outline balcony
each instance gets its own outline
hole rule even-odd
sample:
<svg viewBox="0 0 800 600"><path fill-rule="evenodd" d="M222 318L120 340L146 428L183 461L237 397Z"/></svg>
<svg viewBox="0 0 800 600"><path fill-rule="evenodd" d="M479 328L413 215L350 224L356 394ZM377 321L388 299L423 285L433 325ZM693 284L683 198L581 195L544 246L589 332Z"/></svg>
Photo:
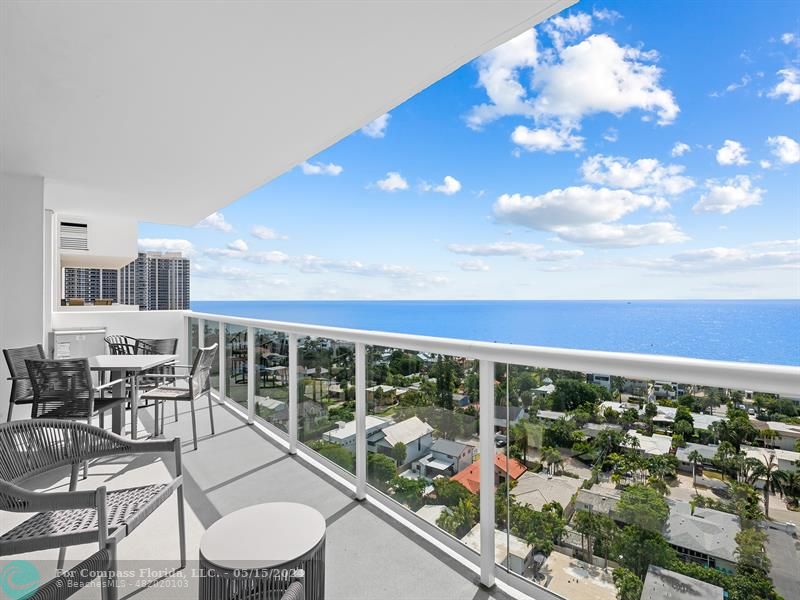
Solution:
<svg viewBox="0 0 800 600"><path fill-rule="evenodd" d="M511 390L507 398L503 381L525 373L572 373L593 381L611 380L600 372L636 381L678 382L688 389L756 390L782 394L800 388L799 368L495 344L275 322L187 312L137 313L62 313L60 325L105 327L109 333L176 334L181 340L180 352L189 357L197 347L220 343L219 361L213 372L217 434L210 437L204 408L198 407L199 450L192 452L190 418L185 408L176 423L168 406L165 435L183 439L189 522L189 558L195 558L201 533L223 515L252 504L277 500L296 501L313 506L324 515L328 526L327 575L329 598L465 598L469 597L614 598L616 591L600 556L593 565L579 559L574 534L566 529L555 543L531 539L522 521L524 507L543 512L550 501L560 503L567 521L584 497L581 490L612 494L614 483L592 472L592 463L563 454L557 461L538 453L543 443L529 441L521 476L509 454L518 421L530 421L542 432L556 415L544 410L537 418L523 417ZM175 586L177 597L196 597L196 580L182 572L171 572L178 560L173 503L169 503L120 546L121 569L128 563L165 574L151 579L138 596L159 598L166 586ZM419 358L421 371L431 374L449 359L477 397L464 404L464 394L452 395L452 402L420 407L409 399L416 386L378 383L382 367L399 349ZM100 463L81 487L123 487L165 476L164 464L133 462ZM431 493L439 474L448 479L456 472L468 474L454 478L473 491L474 513L466 525L445 525L439 518L447 501ZM787 554L794 526L787 523L788 539L778 532L768 548L776 571L772 579L786 585L793 558ZM392 456L401 478L425 483L419 494L407 492L373 472L373 455ZM468 449L467 465L443 462L429 452L431 444L444 439ZM684 505L691 497L691 477L681 473L668 501ZM389 429L417 418L421 424L422 451L416 452L408 427ZM778 525L793 517L775 497L771 516ZM405 439L405 458L398 458L382 439ZM151 408L139 411L142 427L152 432ZM494 500L505 492L512 510L505 512ZM550 555L542 566L532 564L538 550ZM66 485L67 472L64 480L43 482L51 490ZM350 428L340 422L350 420L345 407L354 406ZM81 548L68 552L68 560L81 557ZM642 453L658 452L652 447L641 444ZM527 467L539 463L545 468L539 473ZM659 412L653 421L670 420ZM495 454L496 461L475 460ZM143 581L132 576L127 585Z"/></svg>

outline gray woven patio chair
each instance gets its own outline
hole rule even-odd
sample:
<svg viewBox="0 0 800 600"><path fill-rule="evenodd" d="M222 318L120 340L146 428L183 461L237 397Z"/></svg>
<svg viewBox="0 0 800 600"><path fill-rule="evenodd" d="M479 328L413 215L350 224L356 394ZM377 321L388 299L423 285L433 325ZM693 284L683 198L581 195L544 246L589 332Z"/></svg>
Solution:
<svg viewBox="0 0 800 600"><path fill-rule="evenodd" d="M116 544L127 536L176 491L178 507L178 528L181 568L186 566L184 506L180 439L151 441L133 441L81 422L49 419L38 419L0 423L0 511L38 513L0 535L0 556L59 548L59 569L63 566L65 547L96 542L101 550L107 549L111 558L106 585L109 600L116 598L116 587L113 581L116 570ZM134 488L107 491L105 486L86 491L76 491L79 465L93 459L116 456L167 452L173 453L175 477L167 483L157 483ZM71 465L69 491L47 493L27 490L20 486L26 479L66 465Z"/></svg>
<svg viewBox="0 0 800 600"><path fill-rule="evenodd" d="M138 338L137 354L173 355L177 354L178 338ZM139 378L139 389L145 391L155 388L165 383L164 378L159 377L160 374L169 373L175 373L171 365L163 365L147 372ZM159 408L163 401L155 401L155 417L156 433L158 432L159 414ZM175 420L178 421L178 406L177 401L173 402Z"/></svg>
<svg viewBox="0 0 800 600"><path fill-rule="evenodd" d="M129 336L121 335L113 335L105 337L104 340L109 348L109 353L115 355L132 355L137 353L138 343L137 339Z"/></svg>
<svg viewBox="0 0 800 600"><path fill-rule="evenodd" d="M3 349L3 353L9 370L11 385L7 421L11 421L14 407L19 404L33 404L33 389L27 371L25 363L26 359L42 359L46 358L42 344L18 348Z"/></svg>
<svg viewBox="0 0 800 600"><path fill-rule="evenodd" d="M33 391L33 401L32 418L48 418L86 420L89 424L94 414L99 414L101 427L103 426L105 413L126 402L128 398L105 398L105 391L126 380L119 379L100 385L94 385L89 365L88 359L45 359L33 360L29 359L25 361Z"/></svg>
<svg viewBox="0 0 800 600"><path fill-rule="evenodd" d="M99 550L70 569L39 587L28 595L24 596L24 600L66 600L75 594L103 573L108 571L111 565L111 556L107 547Z"/></svg>
<svg viewBox="0 0 800 600"><path fill-rule="evenodd" d="M185 401L190 402L194 449L197 450L197 438L196 421L194 401L203 396L207 396L211 429L211 434L215 435L211 392L211 368L217 352L218 343L206 348L200 348L196 354L192 365L172 365L176 369L189 369L188 374L161 374L166 379L172 379L174 383L181 380L187 381L185 386L171 385L160 386L142 395L141 399ZM163 433L163 410L161 416L161 430Z"/></svg>

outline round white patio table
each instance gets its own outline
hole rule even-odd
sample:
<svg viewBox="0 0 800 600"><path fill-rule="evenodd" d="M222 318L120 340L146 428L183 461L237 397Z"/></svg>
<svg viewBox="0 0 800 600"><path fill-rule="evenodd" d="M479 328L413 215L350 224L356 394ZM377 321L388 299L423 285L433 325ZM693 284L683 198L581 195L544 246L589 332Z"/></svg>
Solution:
<svg viewBox="0 0 800 600"><path fill-rule="evenodd" d="M272 502L247 507L224 516L211 526L202 537L200 545L200 600L226 600L231 598L253 600L279 600L301 569L306 600L324 600L326 527L324 518L317 510L302 504L286 502Z"/></svg>

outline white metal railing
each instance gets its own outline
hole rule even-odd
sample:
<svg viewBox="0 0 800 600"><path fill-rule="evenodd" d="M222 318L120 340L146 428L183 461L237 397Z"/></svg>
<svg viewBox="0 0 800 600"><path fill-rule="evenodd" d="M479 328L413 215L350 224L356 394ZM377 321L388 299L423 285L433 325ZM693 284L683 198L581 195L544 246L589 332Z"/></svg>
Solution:
<svg viewBox="0 0 800 600"><path fill-rule="evenodd" d="M367 498L366 396L366 345L462 357L479 360L480 428L479 450L483 457L494 454L494 364L499 363L621 376L639 380L660 380L730 389L751 390L768 393L796 395L800 393L800 367L705 360L666 356L565 349L494 343L302 324L228 316L187 311L184 329L187 340L191 339L191 319L198 319L198 344L212 344L215 340L204 340L205 321L217 322L219 327L219 366L220 398L225 398L226 372L226 324L247 327L247 363L248 367L247 408L248 421L253 424L255 415L255 328L286 334L288 339L289 365L288 381L289 397L288 447L291 454L297 453L298 419L298 337L307 336L353 343L355 348L356 426L355 492L358 500ZM494 461L484 460L480 466L480 531L480 580L483 585L492 586L495 582L495 512L494 493L484 493L494 489Z"/></svg>

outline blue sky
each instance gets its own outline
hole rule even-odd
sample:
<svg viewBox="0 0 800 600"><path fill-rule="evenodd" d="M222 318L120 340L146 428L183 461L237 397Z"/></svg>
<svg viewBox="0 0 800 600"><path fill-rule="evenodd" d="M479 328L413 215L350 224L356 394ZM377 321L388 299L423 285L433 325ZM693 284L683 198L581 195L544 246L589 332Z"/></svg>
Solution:
<svg viewBox="0 0 800 600"><path fill-rule="evenodd" d="M800 298L800 11L794 2L739 2L730 4L715 2L584 2L454 72L372 124L213 215L194 228L141 224L139 245L145 249L182 249L193 260L192 299L413 299Z"/></svg>

